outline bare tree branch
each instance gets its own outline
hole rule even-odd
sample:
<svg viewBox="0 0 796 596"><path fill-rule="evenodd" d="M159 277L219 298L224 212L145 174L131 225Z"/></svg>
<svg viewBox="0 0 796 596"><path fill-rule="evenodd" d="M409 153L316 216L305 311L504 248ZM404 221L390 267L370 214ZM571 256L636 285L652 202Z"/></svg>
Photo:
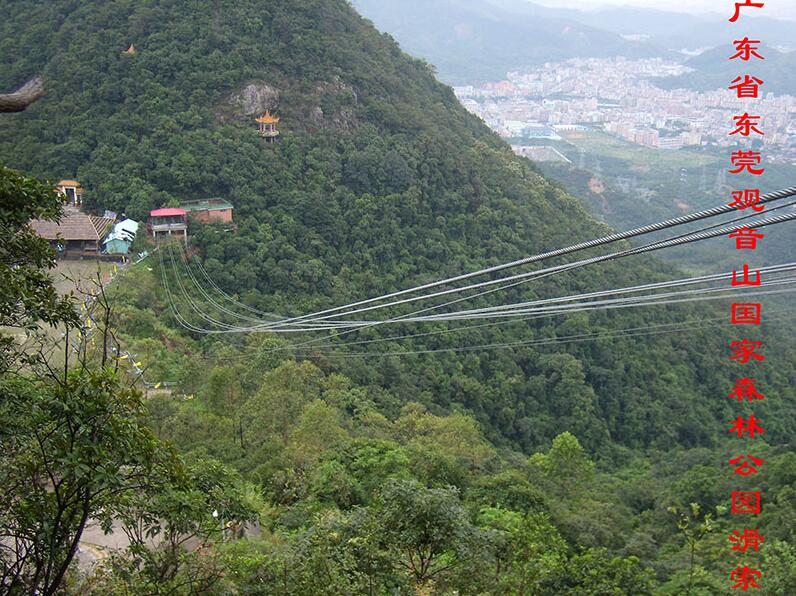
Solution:
<svg viewBox="0 0 796 596"><path fill-rule="evenodd" d="M40 76L36 76L16 91L8 94L0 94L0 113L18 112L23 111L36 100L44 95L44 79Z"/></svg>

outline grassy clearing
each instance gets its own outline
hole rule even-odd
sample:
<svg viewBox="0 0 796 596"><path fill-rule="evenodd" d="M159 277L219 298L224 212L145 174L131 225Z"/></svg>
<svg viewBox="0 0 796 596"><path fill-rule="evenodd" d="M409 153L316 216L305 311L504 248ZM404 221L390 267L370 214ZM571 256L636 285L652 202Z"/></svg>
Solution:
<svg viewBox="0 0 796 596"><path fill-rule="evenodd" d="M91 282L91 280L95 280L99 271L103 283L107 283L110 274L113 268L113 263L101 261L96 261L88 260L60 260L51 272L56 288L58 292L65 295L73 291L77 293L80 288L86 288Z"/></svg>
<svg viewBox="0 0 796 596"><path fill-rule="evenodd" d="M664 150L645 147L628 142L599 131L569 131L560 133L569 142L590 154L617 159L627 162L633 171L642 172L650 171L654 168L676 169L701 167L718 161L717 157L699 152L688 150Z"/></svg>

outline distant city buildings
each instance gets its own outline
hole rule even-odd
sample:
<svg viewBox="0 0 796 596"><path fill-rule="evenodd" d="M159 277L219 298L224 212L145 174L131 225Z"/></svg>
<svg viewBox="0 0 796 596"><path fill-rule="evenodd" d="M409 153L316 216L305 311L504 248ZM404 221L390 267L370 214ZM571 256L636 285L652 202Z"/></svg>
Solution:
<svg viewBox="0 0 796 596"><path fill-rule="evenodd" d="M752 110L766 131L766 136L758 141L765 145L768 160L796 163L796 100L793 96L766 94L764 98L752 100L737 99L737 94L727 89L700 92L683 89L665 90L652 85L651 79L682 74L689 70L683 65L658 58L641 60L591 58L570 60L560 63L548 63L527 71L507 73L507 80L453 88L454 92L466 108L480 117L502 137L514 139L555 139L563 127L582 126L601 130L632 143L655 148L675 150L685 147L708 145L728 148L738 141L726 133L734 115Z"/></svg>

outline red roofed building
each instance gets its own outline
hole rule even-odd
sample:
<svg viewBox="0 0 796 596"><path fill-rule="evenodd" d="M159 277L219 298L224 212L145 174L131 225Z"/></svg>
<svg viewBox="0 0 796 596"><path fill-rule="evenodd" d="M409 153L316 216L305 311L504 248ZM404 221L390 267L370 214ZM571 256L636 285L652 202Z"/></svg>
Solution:
<svg viewBox="0 0 796 596"><path fill-rule="evenodd" d="M162 208L151 211L147 224L147 228L149 235L156 239L166 236L181 235L183 239L187 244L187 214L186 210L179 208Z"/></svg>

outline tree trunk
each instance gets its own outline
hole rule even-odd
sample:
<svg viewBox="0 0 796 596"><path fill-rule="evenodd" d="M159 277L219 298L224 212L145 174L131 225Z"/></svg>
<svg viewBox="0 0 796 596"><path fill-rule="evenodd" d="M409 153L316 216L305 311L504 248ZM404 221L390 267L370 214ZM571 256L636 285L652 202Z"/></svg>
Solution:
<svg viewBox="0 0 796 596"><path fill-rule="evenodd" d="M44 83L41 76L36 76L16 91L8 94L0 94L0 113L19 112L24 110L36 100L44 94Z"/></svg>

